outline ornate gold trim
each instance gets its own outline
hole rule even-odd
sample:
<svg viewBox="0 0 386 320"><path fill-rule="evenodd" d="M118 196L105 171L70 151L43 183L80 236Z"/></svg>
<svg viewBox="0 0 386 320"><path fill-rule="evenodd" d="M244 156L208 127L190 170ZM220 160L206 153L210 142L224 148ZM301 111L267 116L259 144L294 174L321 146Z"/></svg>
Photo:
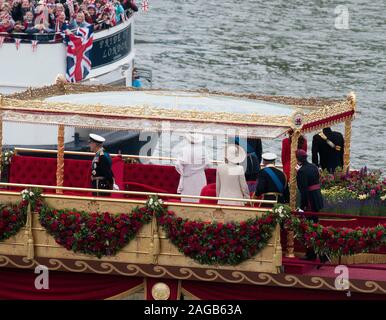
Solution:
<svg viewBox="0 0 386 320"><path fill-rule="evenodd" d="M129 295L133 294L139 291L144 288L144 287L143 283L140 284L128 290L111 297L104 299L105 300L120 300L125 297Z"/></svg>
<svg viewBox="0 0 386 320"><path fill-rule="evenodd" d="M322 108L313 111L304 115L302 128L304 128L308 124L323 120L334 116L342 114L349 111L355 111L355 107L352 103L352 96L350 95L345 101L341 102L331 105L327 105ZM315 131L334 124L344 122L348 118L352 118L352 114L351 116L337 120L331 121L328 123L324 123L320 125L311 127L313 128L302 129L302 133L303 132L308 132Z"/></svg>
<svg viewBox="0 0 386 320"><path fill-rule="evenodd" d="M155 278L169 277L178 280L189 280L187 279L206 281L223 282L237 284L246 283L256 285L275 285L281 287L299 287L309 289L319 289L336 291L335 287L326 280L334 281L334 278L324 278L315 276L309 277L305 276L301 279L295 275L274 275L266 273L256 273L257 278L252 278L245 273L240 271L235 271L230 273L230 277L213 269L208 269L203 273L207 276L203 276L189 268L177 268L179 274L170 271L168 267L159 266L155 266L151 269L156 273L147 272L138 265L128 264L125 269L132 272L122 272L110 263L105 262L101 262L100 265L104 271L100 271L90 266L87 261L75 261L75 265L81 267L76 269L68 266L62 261L58 259L49 259L49 264L47 267L51 270L57 270L62 269L73 272L84 272L91 271L100 274L116 273L127 276L141 276ZM362 293L369 293L386 294L386 288L375 281L356 280L364 283L364 287L360 287L351 281L349 290ZM21 259L25 264L20 264L15 262L7 256L0 255L0 267L11 266L24 269L30 269L39 264L36 260L29 261L25 258ZM309 280L309 283L305 282L305 278Z"/></svg>
<svg viewBox="0 0 386 320"><path fill-rule="evenodd" d="M133 88L122 86L96 85L88 85L65 83L56 83L55 85L47 86L39 88L29 89L23 92L6 95L9 98L23 100L38 99L42 99L58 95L69 94L114 91L119 92L139 91ZM270 102L281 104L309 107L318 107L339 102L340 100L336 99L312 97L306 98L301 98L281 96L276 96L262 95L251 93L232 93L215 90L211 91L206 89L201 89L197 90L177 90L181 92L192 93L199 93L203 96L216 95L225 96ZM157 92L161 91L174 93L176 90L171 89L147 89L144 91Z"/></svg>
<svg viewBox="0 0 386 320"><path fill-rule="evenodd" d="M58 116L57 121L51 123L53 124L63 123L59 119L68 116L72 118L76 115L81 116L87 116L88 118L99 117L114 119L141 119L163 121L183 121L207 123L215 123L241 125L262 125L284 127L291 127L291 121L290 117L284 116L267 116L255 114L245 114L225 112L216 112L157 108L150 105L144 105L124 106L120 107L105 105L90 105L70 103L61 103L32 100L27 101L5 98L1 110L22 113L39 112ZM42 123L50 124L49 117L45 123L41 118ZM18 120L23 122L23 117Z"/></svg>
<svg viewBox="0 0 386 320"><path fill-rule="evenodd" d="M193 300L202 300L190 292L186 289L182 287L181 289L181 293L185 295L190 297L192 301Z"/></svg>
<svg viewBox="0 0 386 320"><path fill-rule="evenodd" d="M56 185L62 187L64 183L64 146L65 126L63 125L59 125L58 130L58 135L57 140L58 138L57 153L57 161L56 180ZM57 194L61 194L64 192L63 191L59 189L55 189Z"/></svg>
<svg viewBox="0 0 386 320"><path fill-rule="evenodd" d="M38 89L28 90L28 95L24 92L6 96L1 103L4 110L9 110L30 112L42 111L56 114L87 115L86 116L149 119L176 121L203 122L242 125L264 125L284 127L292 127L292 116L267 116L255 114L245 114L221 112L210 112L190 110L177 110L162 108L155 108L149 105L144 105L124 106L120 107L104 105L90 105L67 103L58 103L42 101L42 99L63 94L73 94L114 91L120 92L124 91L128 92L134 90L124 87L96 86L87 86L76 84L65 84L61 83ZM319 119L320 115L333 115L339 105L341 110L344 104L335 99L309 98L298 98L279 96L271 96L251 94L241 94L202 90L194 91L186 90L182 92L189 93L200 94L203 96L223 96L232 97L240 99L257 100L297 107L306 107L317 108L316 110L305 116L306 123L314 119ZM170 90L151 89L145 91L162 94L168 93L173 94L174 90Z"/></svg>

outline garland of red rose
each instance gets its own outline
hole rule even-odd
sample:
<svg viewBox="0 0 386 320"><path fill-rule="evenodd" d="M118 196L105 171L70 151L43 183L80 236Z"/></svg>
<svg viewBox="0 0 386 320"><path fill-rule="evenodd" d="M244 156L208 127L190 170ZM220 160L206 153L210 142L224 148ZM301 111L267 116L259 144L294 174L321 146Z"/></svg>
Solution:
<svg viewBox="0 0 386 320"><path fill-rule="evenodd" d="M83 211L69 210L58 210L52 209L45 205L39 205L39 221L49 234L53 236L57 243L72 251L93 255L98 257L114 255L134 238L142 226L150 222L152 218L152 212L146 207L133 209L130 214L125 214L115 215L107 212L103 213L88 213Z"/></svg>
<svg viewBox="0 0 386 320"><path fill-rule="evenodd" d="M265 247L272 235L273 230L279 221L279 217L275 214L271 213L264 214L262 217L258 217L240 222L230 222L226 223L193 221L176 216L176 214L163 208L162 210L157 210L156 215L160 224L173 244L185 255L193 259L202 264L236 265L252 257Z"/></svg>
<svg viewBox="0 0 386 320"><path fill-rule="evenodd" d="M287 226L294 230L298 239L302 239L306 247L313 248L316 253L322 255L326 254L331 257L346 255L352 255L378 249L381 247L386 245L386 224L380 224L374 227L356 227L355 229L342 227L337 228L330 226L324 226L318 223L314 223L302 217L293 217L287 221Z"/></svg>
<svg viewBox="0 0 386 320"><path fill-rule="evenodd" d="M26 221L27 213L28 201L22 201L18 204L14 204L0 205L0 241L5 240L18 233L21 228L25 225Z"/></svg>
<svg viewBox="0 0 386 320"><path fill-rule="evenodd" d="M368 228L359 227L355 229L327 227L310 222L303 217L292 215L289 207L284 205L277 205L273 208L273 212L246 221L225 223L194 221L178 217L164 206L156 197L151 197L144 208L136 208L129 214L113 215L107 212L103 214L50 209L39 201L37 207L40 212L40 222L55 239L61 245L76 252L81 252L99 257L106 255L114 255L134 237L142 226L151 221L153 213L171 241L185 255L203 264L235 265L249 259L266 246L277 223L286 222L286 226L294 230L298 238L303 240L306 247L313 247L316 253L332 256L351 255L376 249L386 244L386 224Z"/></svg>

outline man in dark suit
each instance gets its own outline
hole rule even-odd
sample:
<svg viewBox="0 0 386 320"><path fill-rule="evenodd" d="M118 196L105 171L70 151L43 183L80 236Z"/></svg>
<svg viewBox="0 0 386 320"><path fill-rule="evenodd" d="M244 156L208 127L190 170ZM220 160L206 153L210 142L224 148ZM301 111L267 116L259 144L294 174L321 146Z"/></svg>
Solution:
<svg viewBox="0 0 386 320"><path fill-rule="evenodd" d="M114 183L112 168L112 161L110 155L104 151L103 144L106 140L104 138L98 135L94 134L89 134L89 142L90 150L96 153L92 161L92 165L91 180L92 188L99 189L112 190ZM109 196L111 193L100 192L102 193L95 192L94 195Z"/></svg>
<svg viewBox="0 0 386 320"><path fill-rule="evenodd" d="M323 200L320 188L320 179L319 170L314 164L307 162L307 153L301 149L296 150L296 157L300 168L297 173L297 183L300 194L300 207L303 211L307 211L318 212L324 207ZM303 259L306 260L316 260L316 255L312 248L307 248L306 255ZM309 219L316 223L318 222L318 217L315 215L309 217ZM328 260L325 256L321 256L319 261L324 262Z"/></svg>
<svg viewBox="0 0 386 320"><path fill-rule="evenodd" d="M312 149L312 163L321 168L326 169L330 172L334 172L337 167L343 167L344 141L343 135L341 133L334 131L329 127L323 129L323 131L313 136Z"/></svg>
<svg viewBox="0 0 386 320"><path fill-rule="evenodd" d="M276 197L269 195L264 195L267 193L279 193L278 202L281 203L288 203L289 199L289 193L287 181L284 173L280 170L275 167L275 161L277 157L274 153L264 153L262 156L264 168L258 171L256 186L255 195L260 196L262 195L264 200L275 200Z"/></svg>
<svg viewBox="0 0 386 320"><path fill-rule="evenodd" d="M323 208L323 200L320 188L320 183L319 179L320 177L318 168L313 164L309 163L307 160L307 154L303 149L298 149L296 152L297 161L300 168L297 173L297 183L300 194L301 203L300 207L303 211L307 211L318 212Z"/></svg>
<svg viewBox="0 0 386 320"><path fill-rule="evenodd" d="M235 144L240 146L244 148L247 153L246 162L247 160L246 166L245 177L247 181L256 181L257 177L257 174L260 169L260 165L262 158L262 143L261 139L257 138L240 139L239 137L235 137Z"/></svg>

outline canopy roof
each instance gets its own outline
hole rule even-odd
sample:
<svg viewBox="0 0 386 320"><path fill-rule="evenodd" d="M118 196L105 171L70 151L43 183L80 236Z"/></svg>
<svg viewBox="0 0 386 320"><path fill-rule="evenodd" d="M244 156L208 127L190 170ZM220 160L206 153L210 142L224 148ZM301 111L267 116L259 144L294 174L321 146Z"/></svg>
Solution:
<svg viewBox="0 0 386 320"><path fill-rule="evenodd" d="M90 86L59 83L52 86L7 96L1 99L1 113L4 121L34 123L105 129L128 130L164 131L169 130L180 132L193 131L211 134L221 134L235 130L239 136L266 138L276 138L291 128L306 131L311 131L343 121L355 114L355 95L351 94L344 101L325 99L301 99L288 97L247 95L202 91L139 90L123 87L101 86Z"/></svg>

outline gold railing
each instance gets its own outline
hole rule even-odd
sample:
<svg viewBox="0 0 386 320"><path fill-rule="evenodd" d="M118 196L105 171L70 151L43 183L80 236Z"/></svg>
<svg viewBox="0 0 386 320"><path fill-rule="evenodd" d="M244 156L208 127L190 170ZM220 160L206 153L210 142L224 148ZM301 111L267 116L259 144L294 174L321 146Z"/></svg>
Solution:
<svg viewBox="0 0 386 320"><path fill-rule="evenodd" d="M122 154L111 154L109 155L113 157L120 156L123 158L143 159L156 160L160 160L175 161L178 159L176 158L171 157L151 156L140 155ZM47 149L43 149L23 148L18 147L14 149L16 155L19 152L43 153L53 154L57 154L59 152L56 150ZM91 152L73 151L64 151L65 156L66 155L72 155L89 156L93 156L96 154ZM223 163L223 161L214 160L210 160L211 163Z"/></svg>
<svg viewBox="0 0 386 320"><path fill-rule="evenodd" d="M7 183L0 183L0 187L36 188L56 190L69 191L92 192L105 193L140 196L154 196L172 198L187 198L192 199L215 200L232 201L243 202L253 204L257 203L260 204L275 204L278 202L274 200L249 199L217 197L205 196L196 196L175 194L148 192L117 190L108 190L87 188L67 187L31 184ZM191 203L165 202L166 205L171 204L174 206L189 207L195 207L217 209L234 209L246 211L258 211L265 212L271 210L268 208L250 207L226 205L219 205L203 204ZM145 203L145 200L126 199L120 198L110 198L92 197L73 195L63 195L45 194L44 197L59 198L66 198L105 201L118 202L137 203ZM8 191L0 191L1 194L14 194L19 192Z"/></svg>
<svg viewBox="0 0 386 320"><path fill-rule="evenodd" d="M175 161L178 159L173 157L150 156L141 155L123 154L111 154L109 155L113 157L120 156L124 159L127 158L137 159L160 160L171 161ZM14 150L16 156L18 152L42 153L53 154L57 154L58 152L57 150L47 149L40 149L28 148L16 147ZM65 156L66 155L70 155L89 156L93 156L96 154L91 152L75 151L64 151ZM210 160L210 163L217 164L224 163L224 161L216 160ZM282 168L282 166L283 165L279 164L275 166L278 168Z"/></svg>

